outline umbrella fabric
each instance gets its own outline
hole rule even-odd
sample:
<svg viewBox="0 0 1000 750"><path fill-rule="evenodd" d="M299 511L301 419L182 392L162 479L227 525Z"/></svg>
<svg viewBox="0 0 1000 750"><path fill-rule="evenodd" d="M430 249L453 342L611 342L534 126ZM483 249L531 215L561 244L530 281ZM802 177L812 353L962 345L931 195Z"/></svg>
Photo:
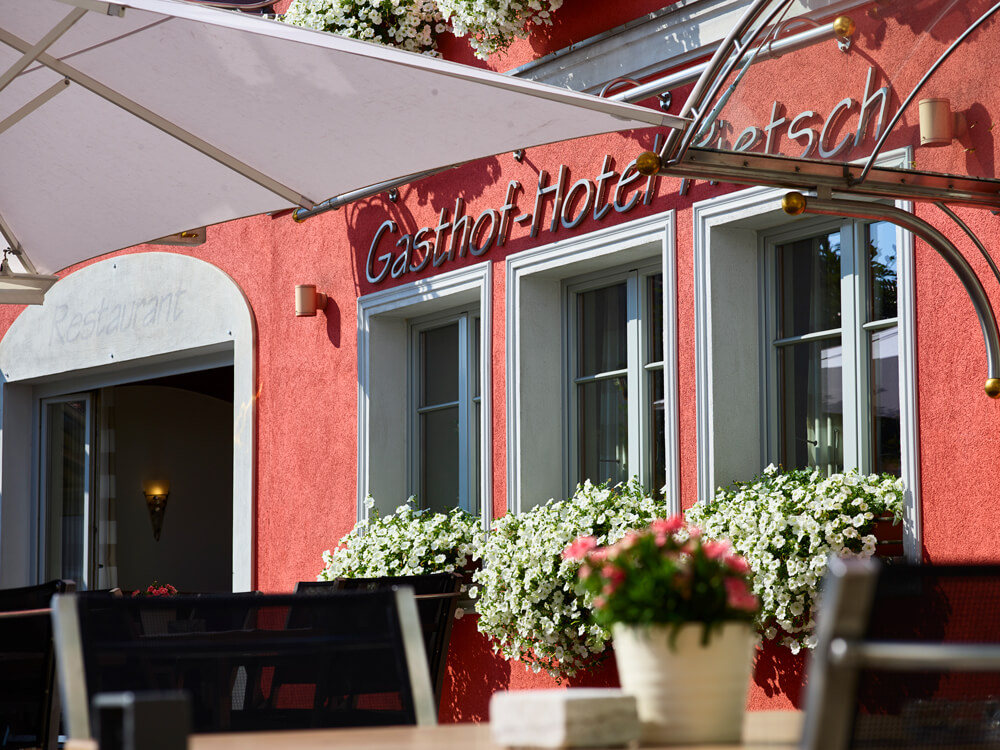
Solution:
<svg viewBox="0 0 1000 750"><path fill-rule="evenodd" d="M506 151L600 133L654 126L683 127L685 121L659 112L259 18L173 0L135 0L110 4L95 0L0 0L0 230L12 246L21 248L39 272L50 273L90 257L196 227L283 208L314 205L334 195L390 179Z"/></svg>

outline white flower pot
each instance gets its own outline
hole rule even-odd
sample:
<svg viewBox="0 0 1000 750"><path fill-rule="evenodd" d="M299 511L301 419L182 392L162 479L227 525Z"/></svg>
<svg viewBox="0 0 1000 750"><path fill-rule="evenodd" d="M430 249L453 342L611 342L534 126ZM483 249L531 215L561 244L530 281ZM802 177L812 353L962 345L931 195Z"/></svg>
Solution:
<svg viewBox="0 0 1000 750"><path fill-rule="evenodd" d="M754 637L751 624L742 622L730 622L715 630L707 647L701 645L703 626L697 623L682 626L677 635L674 650L669 646L670 628L663 626L637 626L618 624L613 625L613 641L621 684L624 691L636 697L639 717L642 725L641 742L655 744L738 743L741 739L742 724L752 666Z"/></svg>

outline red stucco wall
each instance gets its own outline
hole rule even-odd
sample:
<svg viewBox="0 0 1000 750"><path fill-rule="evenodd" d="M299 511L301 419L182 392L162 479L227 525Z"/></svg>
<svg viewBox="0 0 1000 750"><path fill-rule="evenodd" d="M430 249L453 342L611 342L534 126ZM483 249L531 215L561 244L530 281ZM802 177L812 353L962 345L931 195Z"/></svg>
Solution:
<svg viewBox="0 0 1000 750"><path fill-rule="evenodd" d="M373 234L385 218L393 218L405 232L436 223L441 208L451 209L461 195L471 216L503 204L508 180L521 180L529 202L542 169L553 175L563 163L570 168L570 180L597 175L604 155L611 153L619 170L652 142L653 132L611 135L529 150L521 164L505 153L402 188L395 205L382 194L295 225L289 216L257 217L211 228L209 242L198 248L172 250L200 258L225 270L245 292L257 324L256 588L266 591L288 591L299 580L314 578L321 566L320 555L353 526L356 511L357 399L357 297L374 289L365 279L364 262ZM1000 559L1000 514L995 509L995 488L1000 486L1000 404L984 397L985 358L981 334L971 305L954 275L930 249L917 242L916 265L920 460L924 555L929 560ZM578 229L530 238L524 226L514 225L505 248L486 254L493 265L492 395L494 516L506 510L505 255L672 208L677 209L677 246L681 499L685 508L696 500L695 348L691 202L737 188L696 183L685 198L677 195L678 180L662 179L652 204L621 215L613 211L599 224L588 218ZM835 80L823 57L842 53L812 50L756 66L741 106L758 123L766 123L776 97L792 111L828 112L843 96L861 97L870 65L893 77L893 108L955 31L941 28L924 35L927 20L916 7L902 26L872 11L855 14L860 29L853 52L834 59ZM916 149L916 166L994 176L997 150L992 129L1000 98L972 75L981 47L950 62L924 94L951 96L956 109L967 109L976 125L964 139L943 149ZM449 720L483 720L490 695L497 689L551 686L551 680L499 659L475 630L475 618L469 615L456 624L444 700ZM664 5L661 0L621 3L575 0L572 11L556 14L556 25L489 62L496 69L507 69ZM750 703L755 707L781 707L798 703L803 660L771 648L760 656ZM312 282L332 298L325 315L297 320L293 312L293 287ZM991 249L1000 241L1000 219L984 210L961 210L961 214ZM986 285L995 309L1000 309L1000 286L967 240L948 230ZM886 148L915 143L916 118L908 112ZM594 684L615 684L613 662L585 681ZM0 331L6 331L20 309L0 306ZM450 41L443 46L449 57L472 62L467 53ZM995 23L981 31L995 51L1000 31ZM940 224L940 212L922 205L916 212ZM448 269L481 260L471 257L446 264Z"/></svg>

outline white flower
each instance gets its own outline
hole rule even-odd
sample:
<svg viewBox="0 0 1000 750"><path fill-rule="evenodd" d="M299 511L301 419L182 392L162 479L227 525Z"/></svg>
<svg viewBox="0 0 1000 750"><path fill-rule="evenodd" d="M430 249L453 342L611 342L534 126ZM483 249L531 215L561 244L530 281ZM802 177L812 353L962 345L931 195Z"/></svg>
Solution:
<svg viewBox="0 0 1000 750"><path fill-rule="evenodd" d="M812 617L820 581L830 555L869 557L875 553L876 539L870 532L877 514L891 514L900 521L903 507L903 482L896 477L861 476L853 472L822 477L817 470L784 472L770 464L756 481L718 490L715 496L687 511L688 522L701 526L707 535L728 537L754 570L754 590L763 604L757 621L765 638L772 640L783 634L782 643L794 651L814 645L815 622Z"/></svg>
<svg viewBox="0 0 1000 750"><path fill-rule="evenodd" d="M612 490L585 482L570 499L543 504L524 514L503 516L494 523L483 550L484 567L474 577L483 586L476 608L480 616L478 628L494 641L494 648L506 658L519 660L535 671L545 670L556 679L572 675L589 664L589 655L603 651L610 633L590 621L590 603L585 594L576 592L578 562L561 558L561 551L580 535L594 535L603 544L619 540L629 528L644 526L651 520L667 514L666 503L654 499L634 481Z"/></svg>

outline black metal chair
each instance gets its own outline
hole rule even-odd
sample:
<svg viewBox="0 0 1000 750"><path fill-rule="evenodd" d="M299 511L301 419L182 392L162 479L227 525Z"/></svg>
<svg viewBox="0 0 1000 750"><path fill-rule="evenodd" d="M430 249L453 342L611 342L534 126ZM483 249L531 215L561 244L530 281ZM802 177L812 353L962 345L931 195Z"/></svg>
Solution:
<svg viewBox="0 0 1000 750"><path fill-rule="evenodd" d="M1000 565L942 565L882 564L874 560L831 560L821 593L816 647L809 662L803 747L807 750L855 748L1000 747Z"/></svg>
<svg viewBox="0 0 1000 750"><path fill-rule="evenodd" d="M0 590L0 748L37 748L52 750L57 746L59 714L59 707L55 681L55 662L49 606L53 595L75 589L72 581L55 580L34 586Z"/></svg>
<svg viewBox="0 0 1000 750"><path fill-rule="evenodd" d="M317 594L348 590L375 590L390 589L400 586L409 586L414 590L435 698L435 706L440 707L444 678L452 628L458 601L461 596L462 577L454 573L435 573L415 576L393 576L373 578L339 578L332 581L312 582L298 582L295 589L296 593Z"/></svg>
<svg viewBox="0 0 1000 750"><path fill-rule="evenodd" d="M191 699L191 731L204 732L436 723L432 691L420 640L418 614L410 588L380 592L345 592L330 597L246 594L106 599L60 596L53 601L53 613L60 680L68 735L75 739L92 738L91 701L99 693L185 690Z"/></svg>

